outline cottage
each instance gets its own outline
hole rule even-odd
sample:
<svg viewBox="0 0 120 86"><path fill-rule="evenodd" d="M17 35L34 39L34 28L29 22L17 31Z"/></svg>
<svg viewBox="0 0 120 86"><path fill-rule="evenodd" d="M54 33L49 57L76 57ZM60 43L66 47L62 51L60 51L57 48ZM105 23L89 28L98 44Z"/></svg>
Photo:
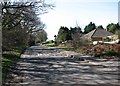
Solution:
<svg viewBox="0 0 120 86"><path fill-rule="evenodd" d="M114 34L103 29L98 29L100 28L96 29L95 29L90 32L89 33L84 35L82 38L86 39L90 41L103 41L104 38L110 36L114 35Z"/></svg>

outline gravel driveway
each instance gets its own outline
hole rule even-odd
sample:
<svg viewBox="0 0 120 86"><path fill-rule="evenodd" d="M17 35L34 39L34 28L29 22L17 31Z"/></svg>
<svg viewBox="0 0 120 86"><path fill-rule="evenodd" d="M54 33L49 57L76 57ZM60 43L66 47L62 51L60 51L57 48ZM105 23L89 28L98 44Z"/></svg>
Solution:
<svg viewBox="0 0 120 86"><path fill-rule="evenodd" d="M116 59L106 60L108 59L92 59L92 57L79 55L80 54L70 51L65 51L61 49L51 48L45 47L47 46L33 46L27 49L23 55L21 55L21 59L18 60L17 65L12 75L14 78L8 81L9 82L4 85L7 86L62 86L84 86L88 85L95 86L107 85L112 86L120 86L119 84L120 76L120 69L119 71L120 65L120 60ZM72 58L70 57L71 55L75 55L79 57L85 58L85 61L81 61L80 59L76 58Z"/></svg>

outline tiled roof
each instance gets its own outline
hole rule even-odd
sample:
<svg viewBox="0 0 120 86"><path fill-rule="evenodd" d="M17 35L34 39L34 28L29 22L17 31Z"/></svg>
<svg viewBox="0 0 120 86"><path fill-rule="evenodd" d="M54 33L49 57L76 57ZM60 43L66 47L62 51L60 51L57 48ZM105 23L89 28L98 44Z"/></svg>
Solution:
<svg viewBox="0 0 120 86"><path fill-rule="evenodd" d="M96 30L92 36L93 37L105 37L113 35L114 34L103 29L96 29Z"/></svg>
<svg viewBox="0 0 120 86"><path fill-rule="evenodd" d="M103 29L95 29L90 32L84 35L83 38L91 39L93 37L105 37L113 35L114 34Z"/></svg>

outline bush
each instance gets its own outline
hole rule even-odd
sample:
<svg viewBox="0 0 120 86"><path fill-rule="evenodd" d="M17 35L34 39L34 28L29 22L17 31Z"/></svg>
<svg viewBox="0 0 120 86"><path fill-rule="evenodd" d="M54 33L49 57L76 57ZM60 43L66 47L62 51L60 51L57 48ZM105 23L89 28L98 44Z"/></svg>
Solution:
<svg viewBox="0 0 120 86"><path fill-rule="evenodd" d="M90 41L82 39L81 37L79 40L73 40L72 44L73 42L72 46L73 45L74 48L79 48L83 46L89 46L90 45Z"/></svg>
<svg viewBox="0 0 120 86"><path fill-rule="evenodd" d="M94 54L94 57L100 57L104 54Z"/></svg>
<svg viewBox="0 0 120 86"><path fill-rule="evenodd" d="M119 54L115 51L113 50L109 50L111 51L107 51L105 54L105 55L110 56L115 56Z"/></svg>
<svg viewBox="0 0 120 86"><path fill-rule="evenodd" d="M119 55L119 53L113 50L108 50L110 51L106 51L105 53L101 53L97 54L99 53L94 54L94 57L100 57L111 56L109 57L114 56L118 57Z"/></svg>

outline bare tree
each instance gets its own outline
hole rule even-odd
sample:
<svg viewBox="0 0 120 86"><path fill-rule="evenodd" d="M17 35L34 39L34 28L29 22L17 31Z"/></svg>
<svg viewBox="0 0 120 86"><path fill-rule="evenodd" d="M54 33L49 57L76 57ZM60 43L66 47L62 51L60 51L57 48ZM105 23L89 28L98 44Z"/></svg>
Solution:
<svg viewBox="0 0 120 86"><path fill-rule="evenodd" d="M8 48L8 46L12 48L13 48L14 45L25 44L30 40L31 40L31 37L33 33L41 30L45 28L46 27L44 23L42 23L42 22L38 16L41 14L47 13L49 8L53 8L54 6L52 4L48 4L44 1L46 0L42 0L38 1L30 1L16 2L18 1L12 2L9 1L5 2L1 2L0 4L2 8L2 32L4 33L3 36L3 47Z"/></svg>
<svg viewBox="0 0 120 86"><path fill-rule="evenodd" d="M42 31L39 31L35 33L36 35L35 34L36 38L36 42L41 42L39 43L46 41L47 39L47 34L45 30L40 30Z"/></svg>

